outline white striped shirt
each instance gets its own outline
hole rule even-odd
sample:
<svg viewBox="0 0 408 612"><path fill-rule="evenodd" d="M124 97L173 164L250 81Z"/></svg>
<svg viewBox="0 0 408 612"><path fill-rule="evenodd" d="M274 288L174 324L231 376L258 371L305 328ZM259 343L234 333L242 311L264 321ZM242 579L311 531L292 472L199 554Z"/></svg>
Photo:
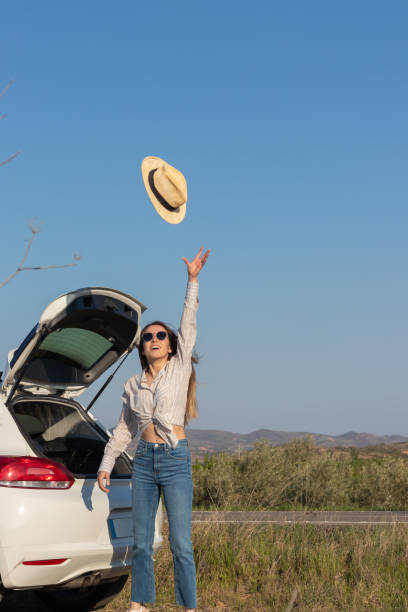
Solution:
<svg viewBox="0 0 408 612"><path fill-rule="evenodd" d="M196 314L198 306L198 281L190 281L187 286L183 312L177 339L177 353L171 357L155 377L150 386L146 382L146 373L144 372L128 379L124 387L122 413L109 441L106 445L103 459L98 470L111 473L116 459L129 445L134 437L138 434L142 435L146 428L153 423L158 436L174 448L177 446L178 440L173 430L173 425L184 426L188 386L192 369L191 358L196 338Z"/></svg>

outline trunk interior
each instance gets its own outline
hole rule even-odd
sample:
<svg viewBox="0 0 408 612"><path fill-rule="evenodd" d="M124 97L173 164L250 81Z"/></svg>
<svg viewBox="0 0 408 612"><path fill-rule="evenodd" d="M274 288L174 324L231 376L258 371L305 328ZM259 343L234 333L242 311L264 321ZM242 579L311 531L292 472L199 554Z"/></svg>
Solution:
<svg viewBox="0 0 408 612"><path fill-rule="evenodd" d="M62 463L77 477L84 477L96 478L98 468L101 462L108 436L93 420L88 417L79 404L68 400L48 399L26 397L15 399L10 410L23 434L35 452ZM122 454L117 460L112 473L112 478L131 478L131 464L128 458Z"/></svg>

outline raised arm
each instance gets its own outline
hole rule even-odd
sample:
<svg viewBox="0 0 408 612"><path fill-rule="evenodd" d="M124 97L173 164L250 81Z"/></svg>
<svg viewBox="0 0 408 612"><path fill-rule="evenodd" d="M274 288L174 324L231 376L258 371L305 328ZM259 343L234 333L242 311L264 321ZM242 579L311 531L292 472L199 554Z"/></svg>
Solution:
<svg viewBox="0 0 408 612"><path fill-rule="evenodd" d="M183 312L181 319L180 327L178 331L178 338L177 357L181 362L190 367L191 361L191 356L194 346L196 338L196 313L198 306L198 275L205 264L210 253L209 249L203 256L203 246L195 257L191 262L184 257L183 258L187 268L188 274L188 282Z"/></svg>

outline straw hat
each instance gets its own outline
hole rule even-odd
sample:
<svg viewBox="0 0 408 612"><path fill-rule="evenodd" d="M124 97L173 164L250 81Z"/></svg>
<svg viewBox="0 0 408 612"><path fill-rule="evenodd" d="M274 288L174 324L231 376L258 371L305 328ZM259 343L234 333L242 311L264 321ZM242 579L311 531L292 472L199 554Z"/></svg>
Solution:
<svg viewBox="0 0 408 612"><path fill-rule="evenodd" d="M185 178L182 173L158 157L150 156L144 159L141 165L143 181L148 194L156 210L163 219L168 222L174 224L180 223L183 219L186 213L187 191L187 186Z"/></svg>

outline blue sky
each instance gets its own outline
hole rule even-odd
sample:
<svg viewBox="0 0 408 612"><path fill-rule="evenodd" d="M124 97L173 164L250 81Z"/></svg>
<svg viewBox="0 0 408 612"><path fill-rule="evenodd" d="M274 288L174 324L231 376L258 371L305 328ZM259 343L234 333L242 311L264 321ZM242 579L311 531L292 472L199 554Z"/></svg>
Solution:
<svg viewBox="0 0 408 612"><path fill-rule="evenodd" d="M408 46L406 32L408 9L406 2L231 2L138 2L9 0L2 5L0 44L0 90L13 78L14 84L0 100L0 136L0 161L21 148L21 156L0 169L0 197L4 228L0 249L0 280L7 277L22 256L31 218L42 224L26 265L69 263L75 251L83 257L76 268L22 273L1 290L2 355L21 340L48 303L59 294L85 285L111 286L134 295L148 306L145 322L158 317L178 326L185 286L184 256L191 257L201 244L213 250L202 276L199 318L199 419L193 426L246 433L261 428L340 434L348 430L408 434L407 331L406 319L408 296L407 254ZM146 155L159 155L186 174L189 192L187 215L179 226L168 225L157 215L144 190L139 165ZM114 424L119 416L121 385L140 366L133 355L93 411L108 427Z"/></svg>

